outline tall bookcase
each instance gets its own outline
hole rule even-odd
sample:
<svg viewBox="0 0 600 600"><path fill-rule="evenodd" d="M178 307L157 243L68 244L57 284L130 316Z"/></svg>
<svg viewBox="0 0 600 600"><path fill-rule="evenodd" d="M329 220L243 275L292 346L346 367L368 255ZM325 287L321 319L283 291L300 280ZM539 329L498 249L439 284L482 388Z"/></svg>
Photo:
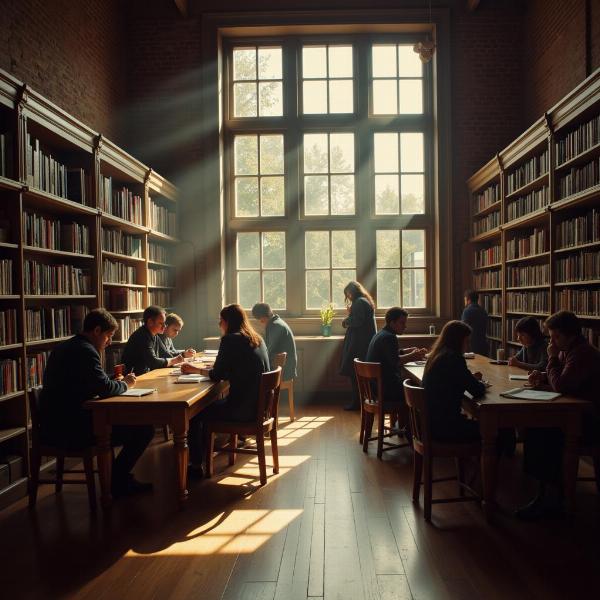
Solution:
<svg viewBox="0 0 600 600"><path fill-rule="evenodd" d="M120 321L120 331L103 359L110 370L130 332L138 325L144 306L156 301L172 309L171 293L175 286L174 249L177 244L177 191L171 183L109 141L8 74L0 70L0 466L6 456L21 456L21 465L12 468L7 486L7 470L0 471L0 508L25 494L27 488L29 436L28 388L40 383L47 355L54 345L76 332L88 309L104 305Z"/></svg>
<svg viewBox="0 0 600 600"><path fill-rule="evenodd" d="M600 68L468 180L472 210L473 286L481 292L482 301L490 314L488 334L492 352L501 347L507 348L509 354L514 354L520 345L514 340L514 324L522 316L531 315L543 320L553 312L563 309L573 310L582 320L585 334L594 345L599 346L600 326Z"/></svg>

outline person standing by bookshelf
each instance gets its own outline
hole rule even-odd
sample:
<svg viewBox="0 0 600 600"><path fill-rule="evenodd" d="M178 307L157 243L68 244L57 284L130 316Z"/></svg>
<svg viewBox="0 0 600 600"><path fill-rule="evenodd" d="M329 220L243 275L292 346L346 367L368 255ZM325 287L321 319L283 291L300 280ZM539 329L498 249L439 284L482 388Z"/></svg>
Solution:
<svg viewBox="0 0 600 600"><path fill-rule="evenodd" d="M533 317L530 316L521 318L516 324L515 329L516 338L522 345L522 347L515 356L511 357L508 361L508 365L531 371L536 370L541 371L545 370L548 359L547 346L547 342L540 327L539 322Z"/></svg>
<svg viewBox="0 0 600 600"><path fill-rule="evenodd" d="M111 379L101 367L100 352L108 346L117 328L117 322L106 309L94 309L88 313L84 320L82 332L55 347L48 360L44 374L40 405L41 435L43 443L65 449L80 449L94 444L92 412L82 407L84 403L95 398L103 398L120 395L136 384L135 374L128 374L120 381ZM123 448L116 458L112 470L112 495L118 497L152 489L152 484L138 482L130 472L154 436L154 427L150 425L115 425L112 429L112 444Z"/></svg>
<svg viewBox="0 0 600 600"><path fill-rule="evenodd" d="M181 354L185 358L189 358L194 356L196 352L194 348L180 349L176 349L173 341L179 334L184 324L183 319L175 313L171 313L166 316L164 332L158 334L159 357L164 358L170 358L175 357Z"/></svg>
<svg viewBox="0 0 600 600"><path fill-rule="evenodd" d="M488 315L486 310L478 303L479 295L477 291L473 290L466 290L464 296L464 303L465 307L462 313L460 320L467 324L471 328L470 347L471 351L484 356L488 356L489 352L489 347L487 337L487 327Z"/></svg>

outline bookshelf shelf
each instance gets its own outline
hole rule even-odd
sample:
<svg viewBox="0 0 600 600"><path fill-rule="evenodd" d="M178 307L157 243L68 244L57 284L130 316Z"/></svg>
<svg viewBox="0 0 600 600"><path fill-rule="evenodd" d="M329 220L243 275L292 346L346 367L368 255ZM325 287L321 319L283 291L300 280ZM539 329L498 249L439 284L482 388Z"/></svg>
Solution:
<svg viewBox="0 0 600 600"><path fill-rule="evenodd" d="M63 198L36 188L24 186L24 193L27 206L37 208L41 210L66 214L97 215L99 211L95 208L91 207Z"/></svg>
<svg viewBox="0 0 600 600"><path fill-rule="evenodd" d="M600 322L600 316L598 315L589 315L577 313L577 315L580 319L589 320L599 320Z"/></svg>
<svg viewBox="0 0 600 600"><path fill-rule="evenodd" d="M0 300L19 300L21 296L17 295L0 295Z"/></svg>
<svg viewBox="0 0 600 600"><path fill-rule="evenodd" d="M500 200L493 203L484 209L478 212L473 215L473 218L477 218L485 216L488 214L500 209L502 203L501 200Z"/></svg>
<svg viewBox="0 0 600 600"><path fill-rule="evenodd" d="M506 314L522 315L528 316L532 316L547 317L551 314L549 313L541 313L525 311L508 310L507 309Z"/></svg>
<svg viewBox="0 0 600 600"><path fill-rule="evenodd" d="M507 259L506 262L508 264L526 261L530 261L535 260L542 258L547 258L550 256L550 252L545 252L521 257L512 259Z"/></svg>
<svg viewBox="0 0 600 600"><path fill-rule="evenodd" d="M25 252L36 253L40 253L59 256L63 256L72 258L83 259L95 259L95 256L87 254L58 250L44 248L35 246L30 246L26 245L22 247Z"/></svg>
<svg viewBox="0 0 600 600"><path fill-rule="evenodd" d="M476 243L485 241L501 236L501 231L499 226L493 229L480 234L471 238L470 240L472 243Z"/></svg>
<svg viewBox="0 0 600 600"><path fill-rule="evenodd" d="M559 248L554 249L554 253L562 253L578 251L578 250L596 247L600 247L600 241L595 241L597 242L592 242L569 247Z"/></svg>
<svg viewBox="0 0 600 600"><path fill-rule="evenodd" d="M139 263L144 263L145 259L142 257L138 257L130 256L118 253L110 252L111 251L102 250L102 255L108 258Z"/></svg>
<svg viewBox="0 0 600 600"><path fill-rule="evenodd" d="M32 347L52 344L61 342L70 339L72 335L67 336L37 340L30 340L26 342L26 347Z"/></svg>
<svg viewBox="0 0 600 600"><path fill-rule="evenodd" d="M501 339L501 338L494 337L489 335L487 335L487 339L499 342L503 341Z"/></svg>
<svg viewBox="0 0 600 600"><path fill-rule="evenodd" d="M599 143L586 150L574 157L555 166L555 171L558 172L566 170L572 167L577 166L583 163L587 162L600 154L600 143Z"/></svg>
<svg viewBox="0 0 600 600"><path fill-rule="evenodd" d="M180 243L180 240L176 238L163 233L159 232L155 230L150 230L149 235L150 239L158 241L166 242L174 244Z"/></svg>
<svg viewBox="0 0 600 600"><path fill-rule="evenodd" d="M596 203L600 194L600 184L599 184L577 193L556 201L550 205L550 210L557 211L574 208L580 205L585 205L592 202Z"/></svg>
<svg viewBox="0 0 600 600"><path fill-rule="evenodd" d="M594 285L600 285L600 280L579 280L581 281L561 282L555 282L554 285L556 287L579 286Z"/></svg>
<svg viewBox="0 0 600 600"><path fill-rule="evenodd" d="M173 286L164 286L152 285L148 285L149 290L150 289L167 290L172 290L176 288Z"/></svg>
<svg viewBox="0 0 600 600"><path fill-rule="evenodd" d="M516 347L521 347L521 344L518 342L511 340L507 341L507 344Z"/></svg>
<svg viewBox="0 0 600 600"><path fill-rule="evenodd" d="M21 435L26 434L26 427L14 427L12 428L0 429L0 443L2 443Z"/></svg>
<svg viewBox="0 0 600 600"><path fill-rule="evenodd" d="M498 319L502 319L502 315L494 314L490 313L489 315L488 313L488 317Z"/></svg>
<svg viewBox="0 0 600 600"><path fill-rule="evenodd" d="M514 199L524 194L541 186L548 181L548 174L547 172L540 176L511 193L506 193L505 199Z"/></svg>
<svg viewBox="0 0 600 600"><path fill-rule="evenodd" d="M6 177L0 176L0 189L3 189L15 191L19 191L22 189L23 185L19 182Z"/></svg>
<svg viewBox="0 0 600 600"><path fill-rule="evenodd" d="M22 390L18 391L2 395L0 395L0 402L6 401L15 398L19 398L17 397L23 396L24 392L25 391Z"/></svg>
<svg viewBox="0 0 600 600"><path fill-rule="evenodd" d="M547 218L548 214L548 206L509 221L500 227L504 230L508 230L521 228L541 222Z"/></svg>
<svg viewBox="0 0 600 600"><path fill-rule="evenodd" d="M149 260L148 263L149 266L163 267L166 268L175 268L175 265L169 263L165 263Z"/></svg>
<svg viewBox="0 0 600 600"><path fill-rule="evenodd" d="M11 249L18 249L18 245L13 243L5 242L0 242L0 248Z"/></svg>
<svg viewBox="0 0 600 600"><path fill-rule="evenodd" d="M104 211L101 211L102 223L106 225L116 226L125 232L138 235L148 233L148 228L138 224L129 222Z"/></svg>
<svg viewBox="0 0 600 600"><path fill-rule="evenodd" d="M81 299L79 300L90 299L95 299L98 297L95 295L69 295L49 294L44 295L26 295L23 297L27 300L68 300L75 299L73 300Z"/></svg>
<svg viewBox="0 0 600 600"><path fill-rule="evenodd" d="M542 285L532 285L507 287L506 290L509 291L533 289L547 289L551 288L549 284L544 284Z"/></svg>
<svg viewBox="0 0 600 600"><path fill-rule="evenodd" d="M0 351L5 351L17 349L24 347L22 343L14 343L16 344L11 344L3 346L0 346Z"/></svg>
<svg viewBox="0 0 600 600"><path fill-rule="evenodd" d="M141 284L115 283L117 282L102 282L102 285L106 287L122 287L136 289L145 289L146 286Z"/></svg>
<svg viewBox="0 0 600 600"><path fill-rule="evenodd" d="M119 310L115 310L107 309L111 314L116 315L124 315L135 314L139 314L144 312L144 309Z"/></svg>
<svg viewBox="0 0 600 600"><path fill-rule="evenodd" d="M496 292L501 292L501 288L499 287L495 288L479 288L478 291L483 293Z"/></svg>

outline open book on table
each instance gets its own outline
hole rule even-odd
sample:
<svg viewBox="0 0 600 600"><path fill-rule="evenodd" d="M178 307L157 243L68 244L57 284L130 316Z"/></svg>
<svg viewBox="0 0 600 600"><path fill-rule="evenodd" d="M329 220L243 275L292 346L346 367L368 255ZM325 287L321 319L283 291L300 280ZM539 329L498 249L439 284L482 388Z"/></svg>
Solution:
<svg viewBox="0 0 600 600"><path fill-rule="evenodd" d="M130 388L121 394L122 396L135 397L139 397L143 396L148 395L156 391L156 388Z"/></svg>
<svg viewBox="0 0 600 600"><path fill-rule="evenodd" d="M515 388L499 394L503 397L514 399L534 400L545 401L550 401L560 397L560 393L548 391L523 388Z"/></svg>
<svg viewBox="0 0 600 600"><path fill-rule="evenodd" d="M199 383L205 381L210 381L209 377L197 374L182 374L177 378L176 383Z"/></svg>

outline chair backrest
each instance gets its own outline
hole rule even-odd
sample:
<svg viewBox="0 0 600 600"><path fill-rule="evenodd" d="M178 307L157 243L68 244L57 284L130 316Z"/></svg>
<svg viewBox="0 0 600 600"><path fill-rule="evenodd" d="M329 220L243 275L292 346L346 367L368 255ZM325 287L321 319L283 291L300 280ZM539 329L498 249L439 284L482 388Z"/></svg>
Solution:
<svg viewBox="0 0 600 600"><path fill-rule="evenodd" d="M287 352L280 352L282 353L275 354L273 358L273 364L270 366L273 368L281 367L282 371L284 369L287 359Z"/></svg>
<svg viewBox="0 0 600 600"><path fill-rule="evenodd" d="M381 364L377 362L364 362L354 358L354 368L361 405L365 402L376 404L380 402L383 397L383 393L381 371Z"/></svg>
<svg viewBox="0 0 600 600"><path fill-rule="evenodd" d="M275 370L263 373L261 377L259 392L257 416L257 421L259 426L266 425L271 419L275 423L277 422L278 408L282 368L279 365Z"/></svg>
<svg viewBox="0 0 600 600"><path fill-rule="evenodd" d="M42 386L38 386L31 389L28 395L29 401L29 408L31 420L31 426L32 444L38 444L40 439L41 420L40 415L40 409Z"/></svg>
<svg viewBox="0 0 600 600"><path fill-rule="evenodd" d="M424 387L414 386L408 378L403 383L405 400L409 409L410 425L413 441L414 448L422 454L430 448L430 436L429 421Z"/></svg>

